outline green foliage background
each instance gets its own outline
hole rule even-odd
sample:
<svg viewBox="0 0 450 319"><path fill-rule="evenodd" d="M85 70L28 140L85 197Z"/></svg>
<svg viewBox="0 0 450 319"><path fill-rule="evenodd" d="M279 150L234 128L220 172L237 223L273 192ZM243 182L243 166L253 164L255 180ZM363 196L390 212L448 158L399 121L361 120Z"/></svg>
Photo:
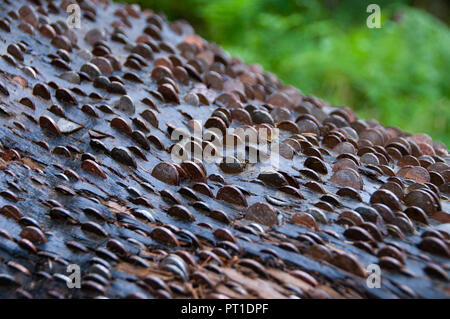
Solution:
<svg viewBox="0 0 450 319"><path fill-rule="evenodd" d="M450 146L450 32L447 24L426 12L411 6L411 1L401 1L273 0L140 0L140 4L157 12L164 12L171 20L182 18L190 22L201 36L222 46L233 55L239 56L248 63L259 63L267 70L276 74L284 83L294 85L304 93L316 95L338 105L349 105L362 118L376 118L385 125L397 126L412 133L424 132ZM375 2L381 6L382 27L378 29L367 29L366 20L370 13L366 12L367 4Z"/></svg>

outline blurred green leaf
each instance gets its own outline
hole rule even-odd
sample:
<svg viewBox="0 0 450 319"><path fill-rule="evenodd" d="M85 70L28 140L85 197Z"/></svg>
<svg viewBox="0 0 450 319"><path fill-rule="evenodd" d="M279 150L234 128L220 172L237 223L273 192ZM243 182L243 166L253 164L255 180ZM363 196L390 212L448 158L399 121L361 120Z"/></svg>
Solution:
<svg viewBox="0 0 450 319"><path fill-rule="evenodd" d="M373 1L325 0L321 1L301 0L171 0L160 1L151 0L140 0L141 5L164 12L172 19L181 18L189 20L202 36L221 45L232 54L239 56L248 63L259 63L268 71L275 73L287 84L294 85L305 93L316 95L338 105L349 105L361 118L375 118L386 125L397 126L409 132L424 132L450 146L450 33L447 25L425 12L409 6L412 1L398 1L378 0L382 16L382 29L370 29L365 25L368 14L365 7Z"/></svg>

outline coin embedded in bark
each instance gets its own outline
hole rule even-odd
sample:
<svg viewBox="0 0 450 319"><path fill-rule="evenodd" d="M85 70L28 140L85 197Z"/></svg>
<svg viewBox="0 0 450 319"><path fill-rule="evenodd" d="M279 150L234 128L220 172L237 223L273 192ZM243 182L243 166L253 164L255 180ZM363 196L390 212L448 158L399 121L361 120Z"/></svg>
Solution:
<svg viewBox="0 0 450 319"><path fill-rule="evenodd" d="M232 185L226 185L222 187L221 187L218 192L216 196L217 199L220 200L224 201L228 203L240 206L244 206L246 207L248 206L247 201L244 195L241 190L240 190L236 187Z"/></svg>
<svg viewBox="0 0 450 319"><path fill-rule="evenodd" d="M66 72L62 74L61 73L60 78L61 78L71 83L78 84L80 84L81 80L79 74L74 72Z"/></svg>
<svg viewBox="0 0 450 319"><path fill-rule="evenodd" d="M41 116L39 119L39 124L42 129L47 131L55 135L61 135L61 132L59 128L53 119L49 117L45 116Z"/></svg>
<svg viewBox="0 0 450 319"><path fill-rule="evenodd" d="M249 112L244 109L238 108L233 108L232 110L231 108L231 113L232 119L242 123L244 124L251 125L253 124L253 122L249 113Z"/></svg>
<svg viewBox="0 0 450 319"><path fill-rule="evenodd" d="M428 274L431 277L439 279L445 282L448 282L449 280L449 276L448 276L446 271L440 266L436 264L430 263L424 268L424 272Z"/></svg>
<svg viewBox="0 0 450 319"><path fill-rule="evenodd" d="M175 236L172 231L164 227L156 227L151 231L150 236L150 237L156 241L169 245L174 246L180 246L178 239Z"/></svg>
<svg viewBox="0 0 450 319"><path fill-rule="evenodd" d="M356 163L352 160L348 158L340 158L333 166L332 171L335 172L341 169L346 168L350 168L356 171L358 170L358 167Z"/></svg>
<svg viewBox="0 0 450 319"><path fill-rule="evenodd" d="M357 240L364 241L375 242L375 240L369 232L362 228L361 227L353 226L344 231L344 236L352 240Z"/></svg>
<svg viewBox="0 0 450 319"><path fill-rule="evenodd" d="M276 188L283 186L288 185L288 183L286 179L281 173L274 171L263 171L258 175L258 179L262 181L268 185L274 187L278 187Z"/></svg>
<svg viewBox="0 0 450 319"><path fill-rule="evenodd" d="M168 68L164 66L158 66L154 68L151 74L151 77L157 80L161 79L165 77L173 78L173 76L172 71Z"/></svg>
<svg viewBox="0 0 450 319"><path fill-rule="evenodd" d="M46 84L41 83L37 83L33 88L33 95L39 96L40 97L46 100L49 100L51 97L49 89Z"/></svg>
<svg viewBox="0 0 450 319"><path fill-rule="evenodd" d="M356 275L364 278L368 275L365 269L361 263L355 256L347 254L348 253L342 253L338 252L333 258L332 263L338 267Z"/></svg>
<svg viewBox="0 0 450 319"><path fill-rule="evenodd" d="M290 121L292 120L292 116L290 111L288 108L284 107L276 107L278 108L274 108L270 113L275 122L278 123L284 121Z"/></svg>
<svg viewBox="0 0 450 319"><path fill-rule="evenodd" d="M165 162L161 162L154 167L151 174L152 176L165 183L171 185L178 185L180 179L178 171L174 165L170 163Z"/></svg>
<svg viewBox="0 0 450 319"><path fill-rule="evenodd" d="M354 170L349 168L345 168L345 169L338 170L338 171L334 173L330 179L330 182L349 187L357 189L363 189L363 180L359 174Z"/></svg>
<svg viewBox="0 0 450 319"><path fill-rule="evenodd" d="M380 189L385 189L390 191L396 195L398 199L402 200L404 196L403 188L398 184L394 182L390 182L383 184Z"/></svg>
<svg viewBox="0 0 450 319"><path fill-rule="evenodd" d="M227 127L226 123L221 118L214 116L212 117L211 117L205 122L204 127L207 128L212 128L219 129L224 137L226 135Z"/></svg>
<svg viewBox="0 0 450 319"><path fill-rule="evenodd" d="M127 93L126 88L125 90L124 84L121 83L116 80L113 80L108 83L104 83L105 87L106 85L106 90L110 93L121 95L126 95ZM96 80L98 78L97 76ZM94 81L95 83L95 80Z"/></svg>
<svg viewBox="0 0 450 319"><path fill-rule="evenodd" d="M94 57L90 62L98 67L101 72L108 75L113 73L113 68L110 61L104 57Z"/></svg>
<svg viewBox="0 0 450 319"><path fill-rule="evenodd" d="M123 133L128 134L126 135L131 135L132 131L131 127L130 126L124 119L119 117L116 117L112 119L110 123L111 127L113 127L117 129Z"/></svg>
<svg viewBox="0 0 450 319"><path fill-rule="evenodd" d="M216 238L223 240L224 240L235 243L237 242L234 236L228 229L224 228L219 228L215 230L213 234Z"/></svg>
<svg viewBox="0 0 450 319"><path fill-rule="evenodd" d="M413 220L424 224L427 225L429 224L428 218L425 212L420 207L414 206L410 206L404 210L404 212L409 218Z"/></svg>
<svg viewBox="0 0 450 319"><path fill-rule="evenodd" d="M317 124L313 121L309 119L303 119L299 121L297 121L297 125L299 133L311 133L319 136L320 130Z"/></svg>
<svg viewBox="0 0 450 319"><path fill-rule="evenodd" d="M12 205L4 205L0 210L0 214L8 218L12 218L16 220L19 220L21 217L22 219L22 214L20 210L16 206Z"/></svg>
<svg viewBox="0 0 450 319"><path fill-rule="evenodd" d="M135 106L133 101L131 97L127 95L123 95L116 103L115 106L116 108L128 114L134 114L135 112Z"/></svg>
<svg viewBox="0 0 450 319"><path fill-rule="evenodd" d="M436 163L429 165L426 169L430 172L434 171L440 173L441 173L449 169L450 169L450 165L445 163L440 162L436 162Z"/></svg>
<svg viewBox="0 0 450 319"><path fill-rule="evenodd" d="M349 142L341 142L333 148L333 152L339 155L340 154L347 154L345 153L355 154L356 152L355 148L353 144Z"/></svg>
<svg viewBox="0 0 450 319"><path fill-rule="evenodd" d="M428 215L432 215L436 210L435 208L433 199L431 195L421 190L414 190L407 194L404 199L405 203L409 206L416 206L421 208Z"/></svg>
<svg viewBox="0 0 450 319"><path fill-rule="evenodd" d="M374 204L375 203L381 203L386 205L392 209L395 210L401 210L401 204L399 200L396 195L392 192L388 190L384 189L380 189L375 192L371 195L370 203Z"/></svg>
<svg viewBox="0 0 450 319"><path fill-rule="evenodd" d="M13 56L15 58L20 61L22 61L24 60L22 52L19 47L15 44L9 44L7 48L7 52Z"/></svg>
<svg viewBox="0 0 450 319"><path fill-rule="evenodd" d="M93 161L89 159L82 161L81 167L82 169L98 176L102 178L106 178L106 175L99 165Z"/></svg>
<svg viewBox="0 0 450 319"><path fill-rule="evenodd" d="M278 223L278 215L275 209L270 205L266 203L262 202L258 202L252 205L246 209L245 218L249 220L252 220L260 224L268 226L277 225Z"/></svg>
<svg viewBox="0 0 450 319"><path fill-rule="evenodd" d="M219 165L220 169L224 172L230 174L236 174L240 173L244 171L245 167L237 158L228 156L229 157L225 157Z"/></svg>
<svg viewBox="0 0 450 319"><path fill-rule="evenodd" d="M97 66L91 63L86 63L81 66L80 71L86 74L92 79L93 79L101 75L101 72Z"/></svg>
<svg viewBox="0 0 450 319"><path fill-rule="evenodd" d="M256 110L251 114L252 120L254 124L262 124L266 123L271 125L272 127L274 124L274 123L273 119L269 113L265 111L260 110Z"/></svg>
<svg viewBox="0 0 450 319"><path fill-rule="evenodd" d="M361 225L364 221L360 214L354 211L350 210L347 210L339 214L338 220L345 218L346 219L350 220L357 226Z"/></svg>
<svg viewBox="0 0 450 319"><path fill-rule="evenodd" d="M229 216L224 212L219 210L214 210L209 213L209 217L223 223L227 224L231 224L231 220Z"/></svg>
<svg viewBox="0 0 450 319"><path fill-rule="evenodd" d="M282 121L278 123L277 124L277 128L281 130L288 131L295 134L299 133L298 127L297 126L294 122L290 121Z"/></svg>
<svg viewBox="0 0 450 319"><path fill-rule="evenodd" d="M158 128L158 118L156 112L152 110L148 109L139 114L146 120L146 121L150 123L153 127Z"/></svg>
<svg viewBox="0 0 450 319"><path fill-rule="evenodd" d="M211 88L219 91L223 89L223 80L221 75L214 71L208 71L204 76L204 82Z"/></svg>
<svg viewBox="0 0 450 319"><path fill-rule="evenodd" d="M392 271L400 271L402 267L402 264L396 259L392 257L388 256L381 256L378 263L379 264L381 268L386 269Z"/></svg>
<svg viewBox="0 0 450 319"><path fill-rule="evenodd" d="M320 158L312 156L311 156L307 158L304 163L304 166L311 169L316 172L320 174L327 174L328 172L328 170L325 164Z"/></svg>
<svg viewBox="0 0 450 319"><path fill-rule="evenodd" d="M190 161L183 161L185 162L181 163L181 167L188 173L190 179L194 182L202 183L206 183L206 176L204 172L199 166L199 165L194 162Z"/></svg>
<svg viewBox="0 0 450 319"><path fill-rule="evenodd" d="M185 207L181 205L175 205L171 207L170 207L168 211L168 214L172 216L186 221L191 221L189 222L195 221L195 218L191 212Z"/></svg>
<svg viewBox="0 0 450 319"><path fill-rule="evenodd" d="M60 49L63 49L69 52L72 52L72 45L70 41L67 36L61 35L57 35L51 40L51 44L56 47Z"/></svg>
<svg viewBox="0 0 450 319"><path fill-rule="evenodd" d="M397 172L397 176L413 179L419 183L423 183L428 182L430 181L430 177L429 173L425 168L417 166L412 166L414 167L404 167Z"/></svg>
<svg viewBox="0 0 450 319"><path fill-rule="evenodd" d="M185 102L191 105L198 106L200 103L198 96L194 93L187 93L184 98L184 102Z"/></svg>
<svg viewBox="0 0 450 319"><path fill-rule="evenodd" d="M84 40L91 45L93 45L101 41L105 41L106 39L104 32L98 29L92 29L85 33L85 35Z"/></svg>
<svg viewBox="0 0 450 319"><path fill-rule="evenodd" d="M137 168L137 165L130 152L126 148L122 147L114 147L111 151L111 157L121 163L132 167Z"/></svg>
<svg viewBox="0 0 450 319"><path fill-rule="evenodd" d="M319 228L315 219L310 214L303 212L297 212L291 217L290 222L295 224L302 225L309 228L317 231Z"/></svg>
<svg viewBox="0 0 450 319"><path fill-rule="evenodd" d="M43 243L48 241L46 237L42 231L38 228L33 226L27 226L23 228L23 229L20 233L21 237L29 240L34 243Z"/></svg>
<svg viewBox="0 0 450 319"><path fill-rule="evenodd" d="M104 228L100 225L94 222L90 221L89 222L83 223L81 224L81 228L83 231L92 233L98 236L104 237L108 237L108 234Z"/></svg>
<svg viewBox="0 0 450 319"><path fill-rule="evenodd" d="M165 102L172 102L176 104L180 104L180 100L178 95L173 86L169 84L165 83L158 87L158 91L164 98Z"/></svg>
<svg viewBox="0 0 450 319"><path fill-rule="evenodd" d="M133 53L134 53L138 54L144 58L149 60L153 59L153 55L151 47L145 43L139 43L130 51Z"/></svg>
<svg viewBox="0 0 450 319"><path fill-rule="evenodd" d="M289 160L292 160L294 156L295 152L293 148L289 145L285 143L281 143L280 145L279 143L279 149L278 151L281 156Z"/></svg>
<svg viewBox="0 0 450 319"><path fill-rule="evenodd" d="M422 241L417 245L420 249L428 252L434 254L449 258L450 258L450 251L447 245L441 240L437 238L433 237L426 237L422 239Z"/></svg>
<svg viewBox="0 0 450 319"><path fill-rule="evenodd" d="M68 90L64 88L60 89L57 89L55 93L55 96L56 98L59 102L71 105L77 105L78 102L77 101L74 95Z"/></svg>

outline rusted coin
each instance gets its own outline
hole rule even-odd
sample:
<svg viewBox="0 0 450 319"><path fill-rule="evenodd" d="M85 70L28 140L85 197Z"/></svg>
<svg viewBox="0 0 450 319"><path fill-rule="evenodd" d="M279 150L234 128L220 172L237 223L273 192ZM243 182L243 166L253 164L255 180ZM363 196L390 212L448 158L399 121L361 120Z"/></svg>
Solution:
<svg viewBox="0 0 450 319"><path fill-rule="evenodd" d="M84 170L101 177L102 178L106 178L106 174L105 173L97 163L89 159L87 159L82 162L81 167Z"/></svg>
<svg viewBox="0 0 450 319"><path fill-rule="evenodd" d="M404 210L404 212L409 218L413 220L424 224L427 225L429 224L428 218L426 214L420 207L414 206L410 206Z"/></svg>
<svg viewBox="0 0 450 319"><path fill-rule="evenodd" d="M280 173L276 171L263 171L265 172L261 172L258 176L258 179L270 186L278 188L279 187L285 186L289 184L285 177Z"/></svg>
<svg viewBox="0 0 450 319"><path fill-rule="evenodd" d="M363 180L359 174L354 170L349 168L347 168L339 170L332 175L330 179L330 182L349 187L356 189L363 189Z"/></svg>
<svg viewBox="0 0 450 319"><path fill-rule="evenodd" d="M278 224L278 214L272 206L266 203L262 202L258 202L251 205L247 210L245 214L245 218L254 221L263 225L271 226Z"/></svg>
<svg viewBox="0 0 450 319"><path fill-rule="evenodd" d="M384 204L391 208L393 210L401 210L401 204L399 200L396 195L392 192L388 190L384 189L380 189L378 190L372 194L370 201L371 204L379 203Z"/></svg>
<svg viewBox="0 0 450 319"><path fill-rule="evenodd" d="M406 166L401 169L397 172L397 176L401 176L400 177L413 179L419 183L423 183L428 182L430 181L430 177L429 173L425 168L418 166L411 166L413 167Z"/></svg>
<svg viewBox="0 0 450 319"><path fill-rule="evenodd" d="M432 196L424 191L420 190L413 190L406 195L404 200L406 205L411 206L416 206L420 208L428 215L432 215L436 210Z"/></svg>
<svg viewBox="0 0 450 319"><path fill-rule="evenodd" d="M364 278L368 275L365 269L359 260L355 257L346 253L337 253L333 258L331 262L331 263L344 270Z"/></svg>
<svg viewBox="0 0 450 319"><path fill-rule="evenodd" d="M377 256L381 258L381 257L386 256L391 257L395 259L401 263L403 266L405 263L405 258L402 252L393 246L391 245L385 245L377 251Z"/></svg>
<svg viewBox="0 0 450 319"><path fill-rule="evenodd" d="M38 228L34 226L28 226L24 227L20 234L21 237L29 240L34 243L44 243L48 241L46 237L42 231Z"/></svg>
<svg viewBox="0 0 450 319"><path fill-rule="evenodd" d="M33 88L33 95L35 95L40 97L46 100L49 100L51 97L49 89L44 83L37 83Z"/></svg>
<svg viewBox="0 0 450 319"><path fill-rule="evenodd" d="M356 171L358 170L358 166L357 165L353 160L347 158L343 158L339 160L333 165L332 171L335 172L339 171L341 169L348 168L352 169Z"/></svg>
<svg viewBox="0 0 450 319"><path fill-rule="evenodd" d="M324 162L319 158L312 156L306 159L304 163L304 166L313 170L318 173L323 174L327 174L328 172L328 170Z"/></svg>
<svg viewBox="0 0 450 319"><path fill-rule="evenodd" d="M217 193L216 198L219 200L221 200L234 205L247 207L248 206L247 201L244 195L241 190L240 190L236 187L232 185L226 185L222 187L221 187Z"/></svg>
<svg viewBox="0 0 450 319"><path fill-rule="evenodd" d="M150 236L150 237L156 241L169 245L174 246L178 246L180 245L178 240L172 232L168 229L164 227L156 227L151 231Z"/></svg>
<svg viewBox="0 0 450 319"><path fill-rule="evenodd" d="M304 226L314 230L318 230L319 228L315 219L310 214L303 212L297 212L291 217L290 222L292 223Z"/></svg>
<svg viewBox="0 0 450 319"><path fill-rule="evenodd" d="M61 135L61 132L59 128L53 119L47 116L41 116L39 119L39 124L42 129L55 135Z"/></svg>
<svg viewBox="0 0 450 319"><path fill-rule="evenodd" d="M162 84L162 85L158 87L158 90L164 98L165 102L170 103L180 104L180 100L178 95L173 86L169 84L165 83L167 84Z"/></svg>
<svg viewBox="0 0 450 319"><path fill-rule="evenodd" d="M98 236L103 237L108 237L108 234L104 228L100 225L94 222L90 221L89 222L83 223L81 225L81 229L86 232L92 233Z"/></svg>
<svg viewBox="0 0 450 319"><path fill-rule="evenodd" d="M117 161L121 163L132 167L137 168L137 166L136 162L129 151L129 150L123 147L114 147L111 151L111 157Z"/></svg>
<svg viewBox="0 0 450 319"><path fill-rule="evenodd" d="M357 226L361 225L364 221L361 216L357 212L349 210L345 210L345 211L339 214L338 220L344 218L351 220L356 226Z"/></svg>
<svg viewBox="0 0 450 319"><path fill-rule="evenodd" d="M195 221L195 218L191 212L185 207L181 205L174 205L168 209L168 214L172 216L186 221L191 221L189 222Z"/></svg>
<svg viewBox="0 0 450 319"><path fill-rule="evenodd" d="M131 136L132 130L130 126L124 119L119 117L116 117L112 119L110 123L111 127L113 127L124 133Z"/></svg>
<svg viewBox="0 0 450 319"><path fill-rule="evenodd" d="M433 263L428 263L424 269L424 272L427 274L431 277L436 278L445 282L449 282L449 278L446 271L441 267L438 265Z"/></svg>
<svg viewBox="0 0 450 319"><path fill-rule="evenodd" d="M162 162L158 164L153 168L151 175L159 180L171 185L178 185L180 180L180 177L178 171L174 165L170 163L164 162Z"/></svg>
<svg viewBox="0 0 450 319"><path fill-rule="evenodd" d="M374 242L375 240L369 232L362 228L357 226L354 226L349 228L344 232L344 236L350 239L354 240L365 241Z"/></svg>
<svg viewBox="0 0 450 319"><path fill-rule="evenodd" d="M235 243L237 242L234 236L228 229L224 228L218 228L213 233L215 237L221 240L224 240L229 241Z"/></svg>
<svg viewBox="0 0 450 319"><path fill-rule="evenodd" d="M388 256L381 256L378 263L379 264L381 268L392 271L400 271L400 270L402 267L401 263L396 259L392 257Z"/></svg>
<svg viewBox="0 0 450 319"><path fill-rule="evenodd" d="M418 245L419 248L430 253L442 256L448 258L450 258L450 252L448 246L441 240L437 238L433 237L426 237L422 239L422 240Z"/></svg>
<svg viewBox="0 0 450 319"><path fill-rule="evenodd" d="M22 216L22 214L18 207L17 207L13 205L4 205L0 210L0 214L8 218L12 218L16 220L19 220Z"/></svg>
<svg viewBox="0 0 450 319"><path fill-rule="evenodd" d="M189 177L193 182L202 183L206 183L206 176L204 171L197 163L190 161L183 161L185 162L181 163L181 167L185 170Z"/></svg>

